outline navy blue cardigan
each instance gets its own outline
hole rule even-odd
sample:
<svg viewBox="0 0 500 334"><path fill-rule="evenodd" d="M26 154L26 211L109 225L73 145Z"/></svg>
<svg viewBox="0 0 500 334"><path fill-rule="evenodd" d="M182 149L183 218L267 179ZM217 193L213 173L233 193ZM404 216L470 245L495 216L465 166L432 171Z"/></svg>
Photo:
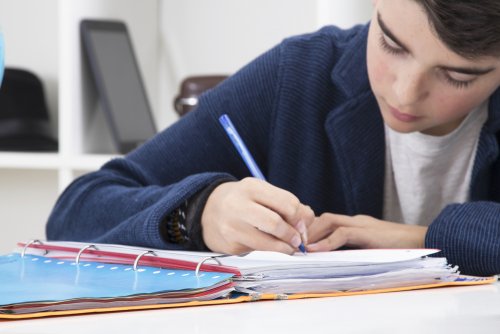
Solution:
<svg viewBox="0 0 500 334"><path fill-rule="evenodd" d="M344 31L330 26L311 34L290 38L258 58L214 89L203 95L198 108L125 157L110 161L99 170L77 179L60 197L48 221L47 238L52 239L117 243L178 250L182 246L169 243L160 236L160 224L166 215L205 187L220 179L230 176L240 179L249 176L249 172L216 119L223 113L228 113L270 183L293 192L302 202L311 206L317 215L328 212L351 215L364 214L382 219L385 153L385 143L383 121L368 82L366 62L367 25ZM459 265L462 272L482 275L500 273L500 172L497 134L500 127L500 89L491 97L488 120L481 132L470 188L470 203L448 205L429 227L425 242L425 247L440 248L451 263Z"/></svg>

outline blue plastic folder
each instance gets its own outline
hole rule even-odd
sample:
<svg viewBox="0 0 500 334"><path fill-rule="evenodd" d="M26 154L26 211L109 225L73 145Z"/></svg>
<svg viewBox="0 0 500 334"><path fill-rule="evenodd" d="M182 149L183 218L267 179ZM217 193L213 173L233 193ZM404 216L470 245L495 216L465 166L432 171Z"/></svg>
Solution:
<svg viewBox="0 0 500 334"><path fill-rule="evenodd" d="M54 302L85 298L100 299L175 292L185 292L198 293L224 283L233 276L232 274L212 272L196 276L194 271L186 270L174 270L140 266L134 271L131 265L110 264L93 262L81 262L77 264L73 261L68 261L32 255L26 255L22 257L17 253L0 256L0 305L41 302Z"/></svg>
<svg viewBox="0 0 500 334"><path fill-rule="evenodd" d="M263 300L315 298L391 292L451 286L486 284L496 282L496 277L467 277L459 275L457 268L449 265L445 258L427 256L439 251L434 249L350 250L332 252L288 255L274 252L256 251L239 255L230 255L202 252L155 250L123 245L95 244L91 245L75 242L37 241L17 244L22 248L17 252L0 257L0 321L54 316L208 305L230 304Z"/></svg>

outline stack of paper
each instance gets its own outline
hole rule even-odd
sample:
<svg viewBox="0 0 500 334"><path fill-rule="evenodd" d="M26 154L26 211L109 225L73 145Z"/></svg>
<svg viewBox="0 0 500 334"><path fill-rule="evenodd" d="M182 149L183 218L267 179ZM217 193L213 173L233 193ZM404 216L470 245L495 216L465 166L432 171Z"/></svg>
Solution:
<svg viewBox="0 0 500 334"><path fill-rule="evenodd" d="M431 258L426 256L439 252L436 250L426 249L374 250L353 250L319 253L309 253L305 255L298 253L292 256L279 253L255 251L243 256L220 257L216 259L222 264L239 268L240 274L234 278L237 290L247 292L288 294L295 293L321 293L337 291L352 291L382 289L407 286L431 284L438 282L455 280L458 276L458 270L449 266L445 258Z"/></svg>
<svg viewBox="0 0 500 334"><path fill-rule="evenodd" d="M73 242L38 242L19 244L18 252L0 257L0 319L19 319L60 315L202 305L223 304L285 298L292 299L407 290L452 285L484 284L494 282L494 278L459 277L457 268L448 266L445 258L432 257L438 250L427 249L353 250L289 255L278 253L256 251L238 256L199 252L155 250L120 245L98 244L91 245Z"/></svg>

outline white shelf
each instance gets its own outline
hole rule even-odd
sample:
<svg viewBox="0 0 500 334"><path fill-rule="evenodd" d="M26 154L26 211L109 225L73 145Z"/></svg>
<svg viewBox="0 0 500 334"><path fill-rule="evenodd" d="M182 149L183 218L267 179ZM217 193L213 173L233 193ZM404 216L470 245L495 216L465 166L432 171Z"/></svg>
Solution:
<svg viewBox="0 0 500 334"><path fill-rule="evenodd" d="M0 169L11 169L34 170L58 170L64 168L80 171L92 171L100 168L105 163L114 158L120 157L117 155L93 154L76 155L69 157L64 157L57 153L38 153L12 152L0 152Z"/></svg>
<svg viewBox="0 0 500 334"><path fill-rule="evenodd" d="M12 152L0 152L0 169L30 169L53 170L57 170L60 166L61 160L59 154L55 153L38 153Z"/></svg>
<svg viewBox="0 0 500 334"><path fill-rule="evenodd" d="M120 156L118 155L92 154L87 154L83 155L75 156L70 159L64 163L66 167L76 171L91 171L99 169L102 165L111 160Z"/></svg>

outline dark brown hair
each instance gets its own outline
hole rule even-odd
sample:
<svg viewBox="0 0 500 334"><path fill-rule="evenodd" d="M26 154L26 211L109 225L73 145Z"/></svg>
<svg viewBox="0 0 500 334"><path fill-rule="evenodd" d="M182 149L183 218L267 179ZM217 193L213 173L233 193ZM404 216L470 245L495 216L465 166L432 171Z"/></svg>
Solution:
<svg viewBox="0 0 500 334"><path fill-rule="evenodd" d="M440 40L452 51L463 57L471 59L483 56L500 56L500 0L414 0L422 6L428 17L430 23Z"/></svg>

